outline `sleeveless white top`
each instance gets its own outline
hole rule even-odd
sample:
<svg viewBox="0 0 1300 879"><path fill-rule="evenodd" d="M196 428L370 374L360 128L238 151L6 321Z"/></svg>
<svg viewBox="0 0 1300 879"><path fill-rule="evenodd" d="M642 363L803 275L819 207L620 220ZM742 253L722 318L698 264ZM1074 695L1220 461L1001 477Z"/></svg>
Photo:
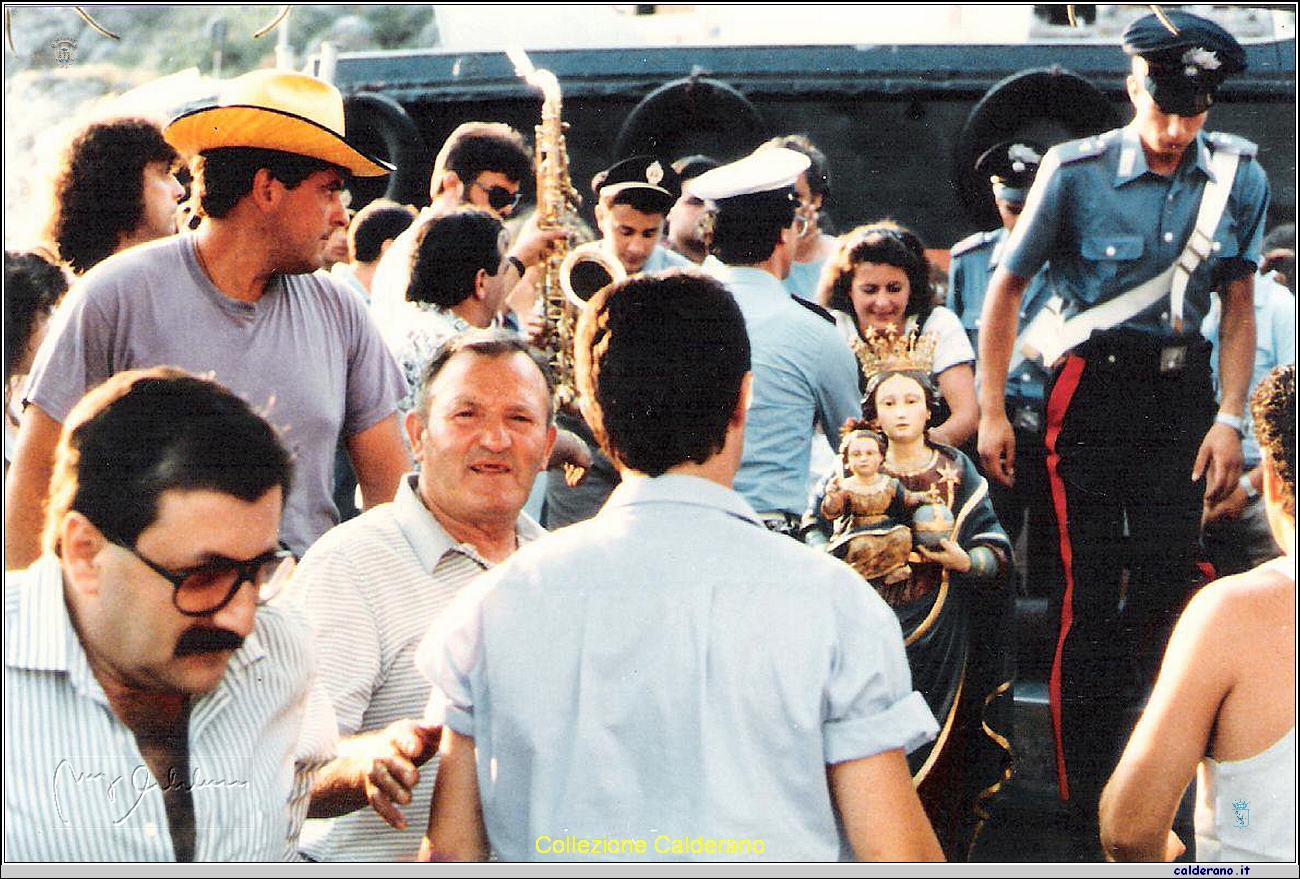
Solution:
<svg viewBox="0 0 1300 879"><path fill-rule="evenodd" d="M1294 726L1264 752L1242 760L1219 762L1205 756L1199 766L1195 819L1197 861L1243 862L1296 860L1296 731ZM1292 559L1284 557L1268 564L1293 579Z"/></svg>
<svg viewBox="0 0 1300 879"><path fill-rule="evenodd" d="M1219 762L1207 757L1200 763L1195 816L1197 861L1294 861L1296 857L1295 833L1296 819L1296 734L1293 726L1284 736L1260 754L1238 761Z"/></svg>

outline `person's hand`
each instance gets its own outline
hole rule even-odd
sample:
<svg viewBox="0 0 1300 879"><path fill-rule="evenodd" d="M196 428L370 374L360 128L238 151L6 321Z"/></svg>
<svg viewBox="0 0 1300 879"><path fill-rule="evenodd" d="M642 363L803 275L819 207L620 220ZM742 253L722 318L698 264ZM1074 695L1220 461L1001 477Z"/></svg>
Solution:
<svg viewBox="0 0 1300 879"><path fill-rule="evenodd" d="M547 469L563 468L567 484L572 488L582 481L593 462L591 450L583 439L571 431L560 428L557 432L556 441L547 465Z"/></svg>
<svg viewBox="0 0 1300 879"><path fill-rule="evenodd" d="M536 213L524 223L519 232L518 238L510 249L508 255L517 259L527 268L539 262L552 243L567 237L568 231L562 228L544 230L539 227Z"/></svg>
<svg viewBox="0 0 1300 879"><path fill-rule="evenodd" d="M971 560L969 554L951 539L945 538L941 540L939 549L932 549L917 545L916 551L923 561L940 563L944 568L960 573L967 573L971 567Z"/></svg>
<svg viewBox="0 0 1300 879"><path fill-rule="evenodd" d="M999 408L995 411L981 413L978 431L978 449L985 473L1007 488L1014 486L1015 434L1003 408Z"/></svg>
<svg viewBox="0 0 1300 879"><path fill-rule="evenodd" d="M1207 504L1215 505L1226 499L1238 485L1243 465L1240 435L1233 427L1216 422L1207 433L1199 449L1190 478L1195 482L1205 476L1206 484L1204 497Z"/></svg>
<svg viewBox="0 0 1300 879"><path fill-rule="evenodd" d="M544 349L548 335L548 328L543 314L533 311L526 322L526 334L530 345L539 349Z"/></svg>
<svg viewBox="0 0 1300 879"><path fill-rule="evenodd" d="M1163 859L1166 863L1175 861L1179 857L1186 851L1185 845L1172 829L1168 832Z"/></svg>
<svg viewBox="0 0 1300 879"><path fill-rule="evenodd" d="M412 719L402 719L391 724L371 737L369 758L362 757L363 778L367 801L373 810L391 826L402 831L407 827L405 818L398 807L411 803L412 792L421 777L418 768L437 752L442 727L423 725Z"/></svg>
<svg viewBox="0 0 1300 879"><path fill-rule="evenodd" d="M1219 521L1232 521L1239 520L1243 514L1248 500L1245 491L1238 485L1229 496L1216 504L1211 504L1207 498L1203 506L1202 526Z"/></svg>

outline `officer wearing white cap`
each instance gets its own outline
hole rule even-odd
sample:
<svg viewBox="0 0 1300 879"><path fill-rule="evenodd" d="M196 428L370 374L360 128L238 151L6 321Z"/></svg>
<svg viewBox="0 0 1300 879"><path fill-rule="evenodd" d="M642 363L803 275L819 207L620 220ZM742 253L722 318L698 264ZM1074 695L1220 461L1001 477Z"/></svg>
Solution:
<svg viewBox="0 0 1300 879"><path fill-rule="evenodd" d="M810 166L808 156L785 148L769 148L696 177L687 184L688 192L717 204L708 266L733 293L745 318L752 349L754 392L745 433L744 453L734 486L773 529L793 534L806 501L806 485L813 425L818 421L827 435L834 436L844 421L861 416L856 360L826 312L791 296L782 283L788 275L805 218L795 212L798 205L793 183Z"/></svg>
<svg viewBox="0 0 1300 879"><path fill-rule="evenodd" d="M988 180L1002 224L997 229L968 236L951 247L947 307L958 315L973 345L978 345L979 322L990 278L1001 261L1007 240L1018 219L1046 148L1033 140L1006 140L990 147L978 157L974 169ZM1054 525L1046 502L1046 477L1039 438L1043 391L1047 375L1041 363L1016 356L1007 377L1006 408L1015 432L1018 455L1018 479L1012 488L990 482L990 491L998 519L1014 539L1028 510L1026 566L1026 579L1029 586L1040 585L1051 575ZM1022 299L1017 328L1021 333L1050 297L1052 289L1045 270L1040 270L1031 280Z"/></svg>
<svg viewBox="0 0 1300 879"><path fill-rule="evenodd" d="M1045 409L1044 441L1064 574L1059 595L1061 624L1050 680L1060 793L1095 822L1096 796L1116 762L1129 704L1149 683L1175 615L1188 593L1203 497L1213 502L1235 489L1240 473L1242 411L1254 353L1253 274L1260 259L1269 186L1252 144L1232 135L1201 131L1221 80L1245 68L1245 53L1230 34L1202 17L1169 11L1167 24L1151 14L1131 24L1123 38L1133 69L1126 83L1135 118L1124 128L1054 147L1046 155L988 292L980 334L981 410L979 449L989 474L1008 485L1015 474L1015 443L1003 401L1019 306L1030 280L1045 263L1058 301L1046 306L1022 347L1055 367ZM1219 352L1221 393L1217 417L1208 346L1197 333L1214 288L1222 295L1223 321ZM1121 582L1128 567L1122 607Z"/></svg>

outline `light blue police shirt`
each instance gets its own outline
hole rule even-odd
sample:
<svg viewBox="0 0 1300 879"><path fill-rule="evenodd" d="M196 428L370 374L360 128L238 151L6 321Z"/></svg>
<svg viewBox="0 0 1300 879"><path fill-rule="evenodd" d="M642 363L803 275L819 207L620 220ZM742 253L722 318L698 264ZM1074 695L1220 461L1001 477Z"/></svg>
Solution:
<svg viewBox="0 0 1300 879"><path fill-rule="evenodd" d="M850 854L837 827L825 766L921 745L937 735L937 723L912 684L897 616L844 563L765 529L740 495L716 483L687 475L626 478L595 518L564 528L523 548L461 592L422 642L415 661L434 684L425 718L473 738L483 818L491 847L501 860L834 860ZM617 851L565 852L569 840L613 840ZM692 850L695 840L748 843L743 850ZM623 841L643 842L644 851L628 851Z"/></svg>
<svg viewBox="0 0 1300 879"><path fill-rule="evenodd" d="M745 320L750 340L753 377L753 398L748 414L742 462L733 486L760 513L788 512L798 517L807 506L806 483L814 422L820 422L828 436L836 436L845 419L862 417L857 360L833 324L793 299L780 280L764 270L751 267L730 267L716 262L714 273L734 295Z"/></svg>
<svg viewBox="0 0 1300 879"><path fill-rule="evenodd" d="M1208 311L1212 274L1223 270L1229 280L1249 274L1259 264L1269 191L1265 173L1254 157L1255 145L1230 135L1199 133L1171 178L1150 172L1136 131L1130 127L1052 147L1043 161L1020 218L1008 242L1004 264L1013 274L1029 279L1050 259L1049 276L1056 293L1067 302L1066 316L1111 299L1164 272L1180 254L1192 230L1206 180L1212 175L1210 160L1217 143L1234 145L1242 154L1227 205L1214 235L1215 251L1192 275L1184 302L1184 335L1196 333ZM1122 327L1166 338L1174 336L1167 297L1124 323Z"/></svg>
<svg viewBox="0 0 1300 879"><path fill-rule="evenodd" d="M783 284L791 294L809 302L816 302L820 277L827 260L823 257L809 262L792 262L789 274Z"/></svg>
<svg viewBox="0 0 1300 879"><path fill-rule="evenodd" d="M978 346L978 331L984 302L991 277L1004 256L1008 233L1004 227L994 230L975 234L957 243L951 250L947 307L959 316L972 345ZM1042 398L1047 375L1040 365L1032 361L1025 361L1010 372L1007 378L1006 397L1012 401L1034 402ZM1032 277L1022 297L1018 320L1018 332L1022 332L1052 296L1052 290L1045 266Z"/></svg>

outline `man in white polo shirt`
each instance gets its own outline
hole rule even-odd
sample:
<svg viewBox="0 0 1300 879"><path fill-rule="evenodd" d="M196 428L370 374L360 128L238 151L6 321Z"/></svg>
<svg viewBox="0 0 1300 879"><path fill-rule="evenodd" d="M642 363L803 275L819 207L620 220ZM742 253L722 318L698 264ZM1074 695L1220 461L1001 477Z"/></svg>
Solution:
<svg viewBox="0 0 1300 879"><path fill-rule="evenodd" d="M534 479L548 459L554 439L548 378L516 333L472 330L455 337L436 354L426 370L404 424L421 471L403 478L395 500L331 530L306 555L294 580L294 596L302 602L315 629L321 674L339 718L340 757L325 769L313 792L313 817L341 816L324 838L306 849L317 860L390 860L415 856L433 788L435 765L420 767L437 748L437 731L417 724L429 696L429 685L414 667L415 648L426 630L461 588L483 571L510 556L519 545L542 535L542 528L521 511ZM408 829L404 812L415 815L414 828Z"/></svg>

